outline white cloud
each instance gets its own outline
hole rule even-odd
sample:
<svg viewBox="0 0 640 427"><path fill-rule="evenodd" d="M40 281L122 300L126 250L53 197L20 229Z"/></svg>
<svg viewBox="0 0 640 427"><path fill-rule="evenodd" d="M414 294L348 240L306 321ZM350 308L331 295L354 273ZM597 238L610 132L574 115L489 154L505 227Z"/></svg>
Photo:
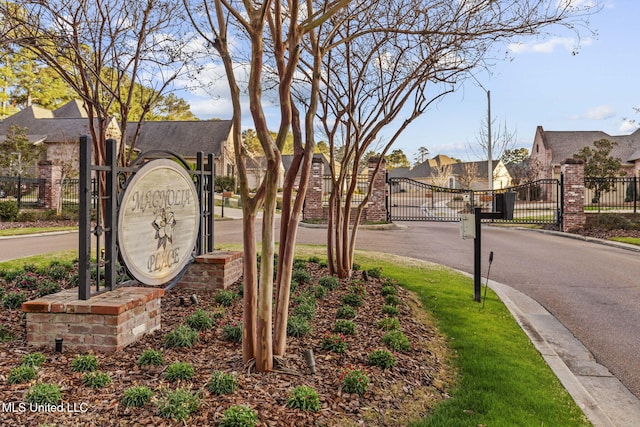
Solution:
<svg viewBox="0 0 640 427"><path fill-rule="evenodd" d="M638 124L633 121L629 120L624 120L621 125L620 124L619 130L622 134L626 134L634 132L639 127Z"/></svg>
<svg viewBox="0 0 640 427"><path fill-rule="evenodd" d="M548 40L541 42L522 43L522 42L508 44L508 50L515 54L530 53L553 53L557 46L569 52L573 52L580 46L586 46L592 43L592 39L587 38L582 39L578 42L576 39L565 37L553 37Z"/></svg>
<svg viewBox="0 0 640 427"><path fill-rule="evenodd" d="M593 120L602 120L610 118L615 116L615 112L611 106L605 105L601 105L588 110L584 113L583 118Z"/></svg>

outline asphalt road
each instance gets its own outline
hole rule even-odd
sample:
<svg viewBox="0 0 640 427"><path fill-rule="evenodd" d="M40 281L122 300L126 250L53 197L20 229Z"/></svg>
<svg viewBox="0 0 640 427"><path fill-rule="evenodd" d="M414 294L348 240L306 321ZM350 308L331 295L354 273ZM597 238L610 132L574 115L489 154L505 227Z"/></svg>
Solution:
<svg viewBox="0 0 640 427"><path fill-rule="evenodd" d="M598 362L606 367L636 395L640 397L640 334L640 253L550 234L524 230L483 226L482 232L483 262L482 273L486 275L489 250L495 252L490 274L491 279L508 285L535 299L549 311L591 351ZM360 230L356 247L426 260L467 272L473 273L473 240L461 240L458 223L401 223L403 228L392 230ZM7 239L0 239L0 260L77 247L77 233L53 236ZM215 240L216 244L241 242L241 221L216 221ZM323 244L326 240L326 229L299 227L298 242L304 244Z"/></svg>

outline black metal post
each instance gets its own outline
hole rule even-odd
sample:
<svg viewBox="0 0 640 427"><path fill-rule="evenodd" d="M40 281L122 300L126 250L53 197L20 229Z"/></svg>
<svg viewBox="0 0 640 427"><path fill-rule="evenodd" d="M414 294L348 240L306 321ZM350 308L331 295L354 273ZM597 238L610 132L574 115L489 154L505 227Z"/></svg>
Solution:
<svg viewBox="0 0 640 427"><path fill-rule="evenodd" d="M87 136L82 136L79 141L80 157L79 186L79 282L79 300L89 300L91 291L90 260L91 236L91 211L92 187L90 170L91 160L91 139Z"/></svg>
<svg viewBox="0 0 640 427"><path fill-rule="evenodd" d="M22 180L21 175L18 175L17 188L17 201L18 209L20 210L22 207L21 201L22 199Z"/></svg>
<svg viewBox="0 0 640 427"><path fill-rule="evenodd" d="M117 201L117 181L118 177L117 170L117 158L116 160L117 150L116 145L117 143L115 139L110 139L106 141L106 162L109 168L106 174L106 204L105 225L105 285L110 290L114 289L116 281L116 273L117 269L116 262L117 258L116 251L116 240L118 212Z"/></svg>
<svg viewBox="0 0 640 427"><path fill-rule="evenodd" d="M481 208L478 207L474 208L475 226L474 251L474 302L481 302L481 273L480 275L481 267Z"/></svg>
<svg viewBox="0 0 640 427"><path fill-rule="evenodd" d="M215 196L215 165L213 152L208 154L207 162L209 166L209 171L207 192L208 196L208 208L209 212L208 221L208 242L207 252L212 252L214 248L214 218Z"/></svg>
<svg viewBox="0 0 640 427"><path fill-rule="evenodd" d="M633 213L636 214L637 212L637 197L638 199L637 190L637 178L635 175L633 178L633 193L632 191L633 197Z"/></svg>

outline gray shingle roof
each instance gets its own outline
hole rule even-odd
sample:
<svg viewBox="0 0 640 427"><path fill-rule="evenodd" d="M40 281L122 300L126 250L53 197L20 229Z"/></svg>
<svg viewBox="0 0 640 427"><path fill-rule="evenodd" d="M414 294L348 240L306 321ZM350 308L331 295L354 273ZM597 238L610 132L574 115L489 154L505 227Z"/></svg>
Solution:
<svg viewBox="0 0 640 427"><path fill-rule="evenodd" d="M140 133L135 148L142 151L155 150L166 150L176 152L184 156L190 157L195 156L199 150L206 154L212 153L216 156L220 155L223 142L227 140L231 131L232 124L231 120L213 120L211 121L148 121L141 124ZM128 123L127 132L128 139L133 136L138 125L137 123Z"/></svg>

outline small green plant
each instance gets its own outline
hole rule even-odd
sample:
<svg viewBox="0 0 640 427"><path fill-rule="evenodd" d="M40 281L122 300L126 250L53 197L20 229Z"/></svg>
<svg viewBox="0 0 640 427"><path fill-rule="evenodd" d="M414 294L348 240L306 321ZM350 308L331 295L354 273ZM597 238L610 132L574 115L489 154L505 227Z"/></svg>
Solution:
<svg viewBox="0 0 640 427"><path fill-rule="evenodd" d="M368 268L367 273L370 278L377 278L377 279L381 278L382 274L382 268L380 267L375 267L370 269L369 270Z"/></svg>
<svg viewBox="0 0 640 427"><path fill-rule="evenodd" d="M398 306L400 303L401 302L399 297L396 295L387 295L384 300L385 305L394 306Z"/></svg>
<svg viewBox="0 0 640 427"><path fill-rule="evenodd" d="M382 308L382 314L390 316L395 316L399 315L399 309L397 306L389 305L383 305Z"/></svg>
<svg viewBox="0 0 640 427"><path fill-rule="evenodd" d="M326 297L328 290L327 288L319 285L316 285L310 288L316 298L318 299L322 299Z"/></svg>
<svg viewBox="0 0 640 427"><path fill-rule="evenodd" d="M396 363L396 359L394 355L390 352L386 350L375 350L368 355L368 363L371 365L376 366L382 369L388 369L393 367Z"/></svg>
<svg viewBox="0 0 640 427"><path fill-rule="evenodd" d="M380 291L382 296L395 295L397 295L397 290L395 286L391 285L384 285L381 289Z"/></svg>
<svg viewBox="0 0 640 427"><path fill-rule="evenodd" d="M336 289L339 285L339 281L337 277L333 276L322 276L318 281L319 285L320 285L328 289L328 290L332 290Z"/></svg>
<svg viewBox="0 0 640 427"><path fill-rule="evenodd" d="M130 407L142 407L148 403L153 395L153 391L145 386L134 386L125 390L122 402L125 406Z"/></svg>
<svg viewBox="0 0 640 427"><path fill-rule="evenodd" d="M353 280L349 288L350 293L359 295L363 297L364 298L367 296L366 287L364 283L362 281L358 280Z"/></svg>
<svg viewBox="0 0 640 427"><path fill-rule="evenodd" d="M347 393L353 393L361 395L365 393L368 389L369 383L368 373L366 369L352 369L344 370L342 375L343 391Z"/></svg>
<svg viewBox="0 0 640 427"><path fill-rule="evenodd" d="M32 380L36 378L37 374L35 369L31 366L19 366L19 367L12 369L9 374L8 379L9 384L17 384L27 382Z"/></svg>
<svg viewBox="0 0 640 427"><path fill-rule="evenodd" d="M223 340L233 342L242 342L242 323L232 322L230 323L222 324L222 333L221 335Z"/></svg>
<svg viewBox="0 0 640 427"><path fill-rule="evenodd" d="M393 350L396 351L406 351L411 350L411 345L409 340L403 332L399 330L391 330L386 333L382 338L383 343Z"/></svg>
<svg viewBox="0 0 640 427"><path fill-rule="evenodd" d="M215 307L209 314L211 318L214 322L220 319L224 316L226 312L225 308L221 306L222 307ZM239 288L242 289L242 288L243 287Z"/></svg>
<svg viewBox="0 0 640 427"><path fill-rule="evenodd" d="M213 319L206 311L202 309L198 309L187 318L185 322L188 326L195 330L201 331L203 330L210 329L213 325Z"/></svg>
<svg viewBox="0 0 640 427"><path fill-rule="evenodd" d="M353 321L344 319L338 319L335 323L333 328L333 332L339 333L347 335L354 335L356 332L356 325Z"/></svg>
<svg viewBox="0 0 640 427"><path fill-rule="evenodd" d="M208 390L212 393L216 395L220 395L233 393L236 389L238 385L237 380L233 374L226 373L222 371L215 370L206 386Z"/></svg>
<svg viewBox="0 0 640 427"><path fill-rule="evenodd" d="M306 304L311 305L315 309L317 305L316 299L314 293L309 291L305 291L307 292L302 292L296 295L291 298L291 303L295 305L299 305Z"/></svg>
<svg viewBox="0 0 640 427"><path fill-rule="evenodd" d="M287 325L287 335L293 337L299 337L307 335L311 332L312 328L307 319L304 317L294 315L288 318Z"/></svg>
<svg viewBox="0 0 640 427"><path fill-rule="evenodd" d="M195 373L193 366L189 363L177 362L168 366L165 372L165 379L172 382L179 380L188 380L192 379Z"/></svg>
<svg viewBox="0 0 640 427"><path fill-rule="evenodd" d="M56 405L60 403L61 399L61 389L59 385L47 383L38 383L29 388L25 396L25 401L30 404L39 405Z"/></svg>
<svg viewBox="0 0 640 427"><path fill-rule="evenodd" d="M321 349L331 351L337 353L343 353L346 351L347 345L345 338L343 334L331 334L325 333L322 339L321 344Z"/></svg>
<svg viewBox="0 0 640 427"><path fill-rule="evenodd" d="M166 348L179 347L192 347L198 339L198 332L195 330L185 325L181 325L171 331L167 333L164 338Z"/></svg>
<svg viewBox="0 0 640 427"><path fill-rule="evenodd" d="M257 415L253 409L243 406L234 405L225 410L223 417L218 427L255 427L257 423Z"/></svg>
<svg viewBox="0 0 640 427"><path fill-rule="evenodd" d="M83 375L82 380L83 384L88 387L95 388L102 388L111 383L111 379L109 374L104 372L88 372Z"/></svg>
<svg viewBox="0 0 640 427"><path fill-rule="evenodd" d="M237 293L230 290L218 290L214 295L214 301L218 304L227 307L231 306L235 301L239 295Z"/></svg>
<svg viewBox="0 0 640 427"><path fill-rule="evenodd" d="M38 276L32 271L26 269L27 265L24 265L25 273L24 273L17 277L15 283L20 288L29 290L36 289L38 285Z"/></svg>
<svg viewBox="0 0 640 427"><path fill-rule="evenodd" d="M48 295L59 292L61 288L60 289L60 285L56 282L48 281L46 281L38 285L38 296L40 297Z"/></svg>
<svg viewBox="0 0 640 427"><path fill-rule="evenodd" d="M15 201L9 200L7 201L0 201L0 220L5 221L15 221L19 213L19 209L17 204Z"/></svg>
<svg viewBox="0 0 640 427"><path fill-rule="evenodd" d="M295 269L292 273L292 279L302 285L310 283L311 279L311 277L309 273L304 269ZM306 268L306 261L305 263L305 268Z"/></svg>
<svg viewBox="0 0 640 427"><path fill-rule="evenodd" d="M400 329L400 324L398 319L394 317L386 317L382 319L380 319L377 323L377 327L380 329L387 331Z"/></svg>
<svg viewBox="0 0 640 427"><path fill-rule="evenodd" d="M8 330L4 324L0 324L0 342L5 342L10 341L14 339L13 334Z"/></svg>
<svg viewBox="0 0 640 427"><path fill-rule="evenodd" d="M178 421L184 421L188 419L190 415L198 410L200 406L200 399L197 394L193 394L189 391L185 389L180 388L175 390L166 390L162 391L160 396L156 402L158 410L158 415L164 418L171 419Z"/></svg>
<svg viewBox="0 0 640 427"><path fill-rule="evenodd" d="M46 357L43 353L39 352L34 352L36 353L31 353L23 356L21 360L21 366L38 367L46 361Z"/></svg>
<svg viewBox="0 0 640 427"><path fill-rule="evenodd" d="M316 306L307 302L294 306L293 315L300 317L310 320L315 316L315 312Z"/></svg>
<svg viewBox="0 0 640 427"><path fill-rule="evenodd" d="M303 385L296 387L290 391L286 406L290 408L299 409L305 411L317 412L321 408L319 395L315 389L309 386Z"/></svg>
<svg viewBox="0 0 640 427"><path fill-rule="evenodd" d="M80 355L75 358L74 359L71 364L72 371L77 372L89 372L96 371L98 366L98 361L95 355L89 354L85 355Z"/></svg>
<svg viewBox="0 0 640 427"><path fill-rule="evenodd" d="M348 293L343 296L342 301L345 304L354 307L358 307L362 306L363 302L363 298L361 295L354 293Z"/></svg>
<svg viewBox="0 0 640 427"><path fill-rule="evenodd" d="M163 364L164 360L163 354L159 351L152 349L146 349L141 355L138 360L138 365L141 366L151 365L154 366L159 366Z"/></svg>
<svg viewBox="0 0 640 427"><path fill-rule="evenodd" d="M296 270L302 270L306 269L307 265L307 261L303 259L296 258L293 262L293 269Z"/></svg>
<svg viewBox="0 0 640 427"><path fill-rule="evenodd" d="M353 262L352 265L352 269L353 271L357 271L361 269L361 265L357 263Z"/></svg>
<svg viewBox="0 0 640 427"><path fill-rule="evenodd" d="M46 269L46 273L49 278L53 280L58 281L65 279L69 273L70 269L66 266L62 264L52 262L48 268Z"/></svg>
<svg viewBox="0 0 640 427"><path fill-rule="evenodd" d="M26 300L26 296L22 292L16 291L18 292L9 292L5 294L2 298L2 304L5 308L14 309L19 308Z"/></svg>
<svg viewBox="0 0 640 427"><path fill-rule="evenodd" d="M328 262L325 260L319 262L319 267L323 268L327 268L328 266Z"/></svg>
<svg viewBox="0 0 640 427"><path fill-rule="evenodd" d="M336 316L337 319L354 319L356 316L356 312L355 308L349 305L342 305L337 309Z"/></svg>
<svg viewBox="0 0 640 427"><path fill-rule="evenodd" d="M317 256L311 256L308 258L308 262L310 263L314 263L316 264L320 263L320 258Z"/></svg>

